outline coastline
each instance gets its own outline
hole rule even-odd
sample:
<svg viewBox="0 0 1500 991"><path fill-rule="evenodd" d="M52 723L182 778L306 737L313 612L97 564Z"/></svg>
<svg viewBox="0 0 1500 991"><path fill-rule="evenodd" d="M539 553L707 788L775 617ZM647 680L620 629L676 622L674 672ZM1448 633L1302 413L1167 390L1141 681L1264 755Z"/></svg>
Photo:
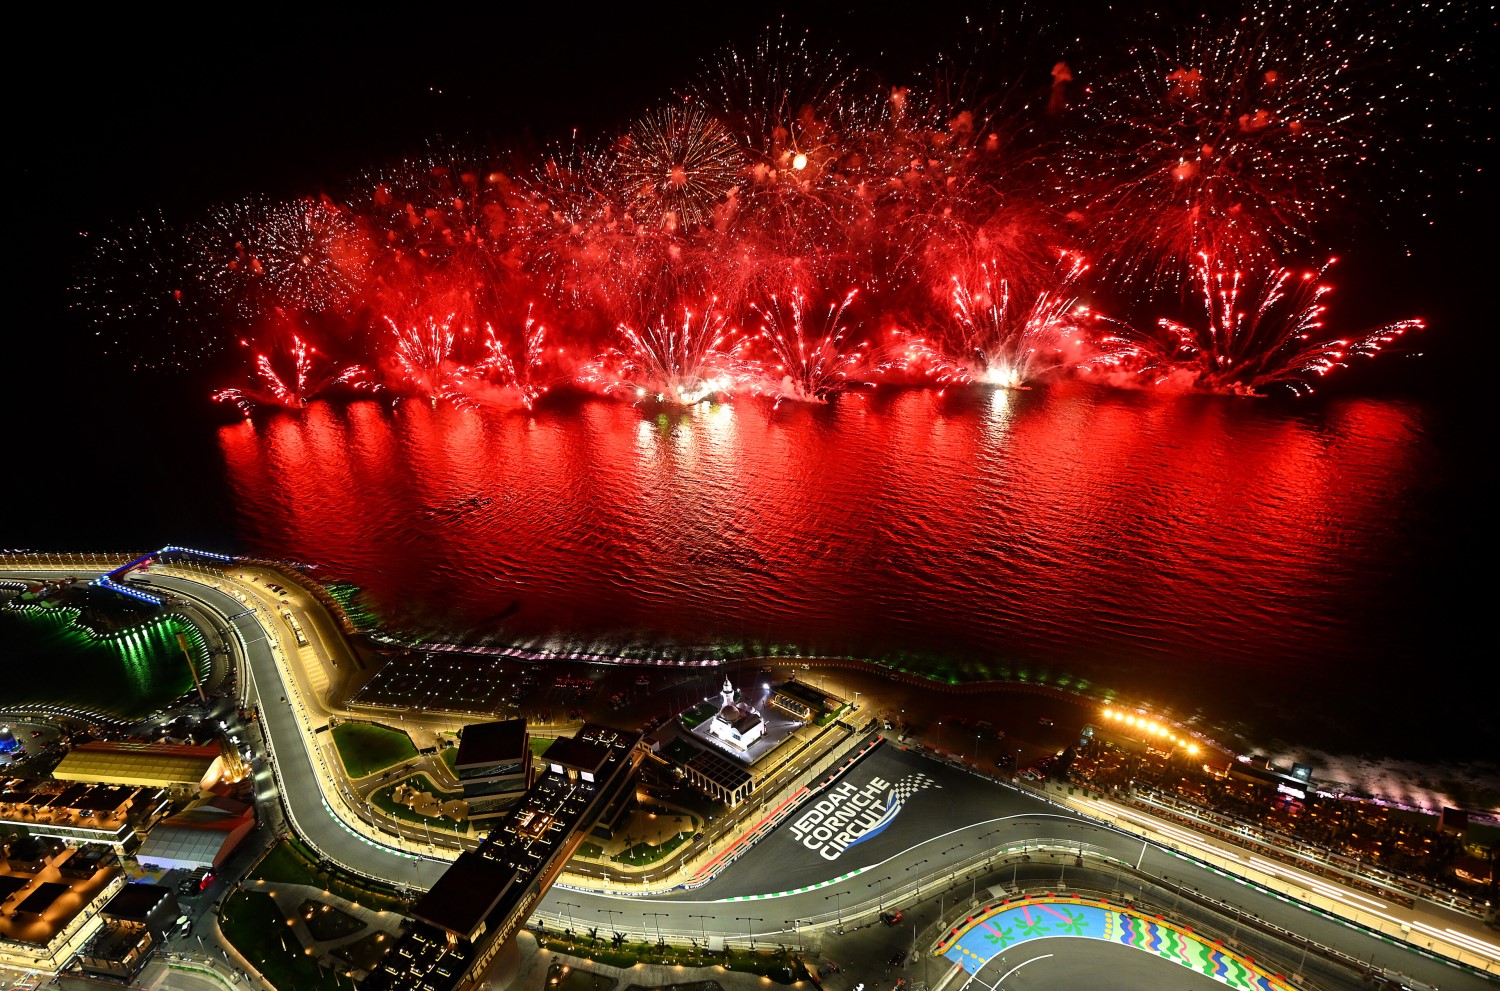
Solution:
<svg viewBox="0 0 1500 991"><path fill-rule="evenodd" d="M1066 704L1092 707L1119 706L1160 722L1229 760L1256 757L1284 767L1306 762L1315 768L1314 782L1325 794L1435 815L1445 807L1465 809L1500 826L1500 765L1477 761L1466 763L1417 761L1394 756L1334 752L1276 739L1263 744L1252 743L1255 727L1208 724L1195 715L1183 716L1153 700L1136 698L1067 673L1054 676L1039 665L1016 665L1022 676L1003 679L986 677L992 669L1009 673L1011 666L947 661L937 670L922 670L917 659L894 660L777 651L765 654L703 651L695 658L644 649L637 653L567 650L523 646L427 641L378 627L378 618L363 608L356 617L349 608L360 596L359 588L339 580L337 595L311 574L318 565L250 557L241 562L280 573L309 592L340 629L368 657L392 648L511 659L531 663L714 671L724 667L779 665L882 679L893 684L945 696L1033 695ZM11 563L40 557L55 559L60 567L119 565L140 555L76 555L63 552L6 552L0 555L0 573ZM0 700L0 712L44 711L76 704L71 699ZM142 719L139 713L89 705L121 720ZM75 616L71 623L96 637L98 631ZM184 695L152 708L159 711Z"/></svg>

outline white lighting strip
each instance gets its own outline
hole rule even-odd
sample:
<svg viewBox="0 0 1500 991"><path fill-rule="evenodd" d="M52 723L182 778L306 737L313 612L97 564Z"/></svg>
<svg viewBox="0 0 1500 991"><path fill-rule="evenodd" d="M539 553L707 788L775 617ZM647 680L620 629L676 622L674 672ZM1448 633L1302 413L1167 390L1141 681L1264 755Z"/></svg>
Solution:
<svg viewBox="0 0 1500 991"><path fill-rule="evenodd" d="M1441 930L1420 921L1399 919L1380 910L1387 905L1360 893L1336 887L1328 882L1252 855L1243 858L1233 853L1203 844L1181 829L1123 809L1111 809L1102 803L1094 802L1098 806L1178 841L1222 857L1243 861L1261 872L1280 877L1325 897L1342 902L1352 910L1376 916L1404 929L1415 929L1458 948L1500 961L1500 947L1452 928Z"/></svg>

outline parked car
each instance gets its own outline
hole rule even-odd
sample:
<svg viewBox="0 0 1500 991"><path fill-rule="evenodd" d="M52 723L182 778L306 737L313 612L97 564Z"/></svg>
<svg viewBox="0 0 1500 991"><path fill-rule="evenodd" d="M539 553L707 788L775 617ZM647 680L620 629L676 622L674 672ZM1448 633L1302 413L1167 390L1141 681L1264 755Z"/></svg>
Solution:
<svg viewBox="0 0 1500 991"><path fill-rule="evenodd" d="M889 926L893 926L897 925L902 921L903 913L899 910L881 912L880 918L883 923Z"/></svg>

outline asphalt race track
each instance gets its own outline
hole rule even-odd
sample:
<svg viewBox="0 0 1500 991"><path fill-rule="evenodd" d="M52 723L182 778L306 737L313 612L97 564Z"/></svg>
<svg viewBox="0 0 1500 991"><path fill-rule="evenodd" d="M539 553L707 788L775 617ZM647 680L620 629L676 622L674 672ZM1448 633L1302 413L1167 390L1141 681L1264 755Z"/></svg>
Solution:
<svg viewBox="0 0 1500 991"><path fill-rule="evenodd" d="M1014 836L1065 835L1064 828L1041 824L1039 817L1063 816L1077 829L1087 822L1071 813L991 783L952 766L929 760L886 742L844 774L834 785L800 805L782 824L739 861L691 896L698 900L781 892L822 883L855 871L865 871L915 849L945 847L944 838L984 822L1000 828L1013 817L1025 817L1026 823L1015 822ZM851 828L866 827L873 835L849 838ZM963 848L972 855L980 846L970 837ZM884 825L871 822L879 816L887 817Z"/></svg>
<svg viewBox="0 0 1500 991"><path fill-rule="evenodd" d="M1496 986L1486 979L1208 867L1175 850L1159 847L1010 786L886 742L787 814L774 830L698 890L623 894L555 886L540 907L543 922L687 942L728 938L791 945L819 938L877 966L892 945L913 952L932 938L940 911L1002 899L1013 887L1088 888L1118 899L1145 898L1188 925L1211 925L1240 942L1288 952L1264 927L1295 933L1377 969L1390 967L1442 991ZM156 582L200 603L242 634L246 656L245 686L258 692L262 727L270 742L290 819L300 834L322 854L358 872L426 889L448 867L447 860L400 852L357 835L330 811L264 633L239 601L199 582L154 575ZM1123 982L1127 973L1152 964L1148 954L1122 949L1131 962L1100 963L1101 984L1084 976L1093 948L1070 950L1027 965L1006 980L1005 988L1076 986L1161 987ZM1348 975L1314 955L1286 964L1287 973L1299 966L1325 987L1346 987ZM899 930L880 925L879 910L897 906L906 914ZM1062 980L1055 969L1078 956L1076 976ZM1168 986L1193 987L1191 973L1181 969ZM922 958L924 974L947 964Z"/></svg>

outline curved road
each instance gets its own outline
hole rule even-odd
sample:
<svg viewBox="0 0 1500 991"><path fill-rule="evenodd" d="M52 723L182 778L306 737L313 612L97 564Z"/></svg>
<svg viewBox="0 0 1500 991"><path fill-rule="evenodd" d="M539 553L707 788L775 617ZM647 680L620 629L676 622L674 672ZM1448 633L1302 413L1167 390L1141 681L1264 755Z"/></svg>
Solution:
<svg viewBox="0 0 1500 991"><path fill-rule="evenodd" d="M1304 936L1362 962L1396 969L1436 987L1490 986L1488 982L1428 953L1421 953L1190 857L1028 793L888 744L875 750L830 789L809 799L751 851L696 891L614 893L555 886L539 908L543 919L555 925L670 939L799 942L809 933L835 934L871 923L882 908L900 905L913 921L934 925L948 901L985 900L986 886L1003 893L1007 866L1013 883L1024 885L1039 867L1055 863L1060 887L1069 875L1110 867L1117 892L1149 899L1222 904L1226 925L1248 933L1257 922ZM282 669L278 640L291 634L281 617L264 602L253 609L212 582L235 588L253 604L262 592L221 575L185 577L157 573L148 580L219 616L249 672L241 691L259 702L260 723L292 827L319 853L351 871L425 890L446 870L451 858L377 841L357 831L329 807L324 790L333 780L311 735L327 717L302 707L302 687ZM833 790L888 794L874 783L910 790L897 812L873 839L837 851L800 818ZM1409 933L1408 941L1452 932L1455 941L1476 930L1471 918L1434 909L1423 914L1438 921ZM1500 948L1480 929L1476 953L1468 954L1500 975ZM1371 906L1352 906L1398 923L1400 909L1345 891ZM1305 893L1327 883L1281 869ZM908 942L926 944L935 932L912 931ZM942 889L938 906L929 904L935 887Z"/></svg>

